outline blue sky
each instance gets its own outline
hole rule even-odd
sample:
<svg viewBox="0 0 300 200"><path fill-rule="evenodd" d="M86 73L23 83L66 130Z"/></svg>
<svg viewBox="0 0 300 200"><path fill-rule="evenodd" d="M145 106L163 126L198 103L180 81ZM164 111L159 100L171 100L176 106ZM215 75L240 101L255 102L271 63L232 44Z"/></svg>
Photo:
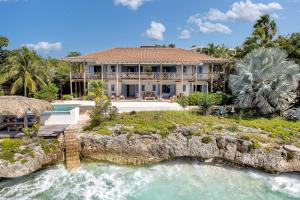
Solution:
<svg viewBox="0 0 300 200"><path fill-rule="evenodd" d="M261 14L270 13L277 21L280 34L287 34L300 31L300 0L182 0L0 0L0 35L7 36L10 40L10 49L26 45L44 56L63 57L70 51L79 51L83 53L93 52L114 47L136 47L142 44L160 44L175 43L178 47L187 48L193 45L206 45L211 42L219 44L224 44L229 47L234 47L241 44L250 33L255 19Z"/></svg>

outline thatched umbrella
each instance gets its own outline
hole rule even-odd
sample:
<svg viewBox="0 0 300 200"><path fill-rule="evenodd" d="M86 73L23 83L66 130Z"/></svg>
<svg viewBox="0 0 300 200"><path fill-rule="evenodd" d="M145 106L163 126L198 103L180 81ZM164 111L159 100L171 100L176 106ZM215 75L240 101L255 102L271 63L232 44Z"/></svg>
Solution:
<svg viewBox="0 0 300 200"><path fill-rule="evenodd" d="M13 115L19 117L24 117L24 122L26 126L26 124L27 118L25 117L28 112L32 112L34 115L39 116L42 112L51 110L53 109L53 105L47 101L30 98L19 96L0 96L0 115Z"/></svg>

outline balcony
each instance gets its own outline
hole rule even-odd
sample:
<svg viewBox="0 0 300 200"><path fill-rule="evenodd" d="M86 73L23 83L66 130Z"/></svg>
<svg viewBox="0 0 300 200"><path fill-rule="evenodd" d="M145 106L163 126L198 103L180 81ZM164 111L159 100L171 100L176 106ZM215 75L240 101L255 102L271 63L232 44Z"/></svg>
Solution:
<svg viewBox="0 0 300 200"><path fill-rule="evenodd" d="M183 74L179 73L163 72L162 73L158 72L141 72L140 75L140 80L157 80L155 81L164 80L170 80L179 81L183 80L188 81L202 80L204 81L209 80L211 79L211 75L210 73L192 74L183 73ZM117 73L113 72L107 73L108 72L102 74L97 72L98 73L86 73L86 80L117 80ZM118 74L118 79L121 80L139 80L139 73L137 72L122 72ZM78 79L76 80L84 79L84 73L72 73L72 79ZM215 74L213 75L214 79L218 79L219 78L219 74Z"/></svg>

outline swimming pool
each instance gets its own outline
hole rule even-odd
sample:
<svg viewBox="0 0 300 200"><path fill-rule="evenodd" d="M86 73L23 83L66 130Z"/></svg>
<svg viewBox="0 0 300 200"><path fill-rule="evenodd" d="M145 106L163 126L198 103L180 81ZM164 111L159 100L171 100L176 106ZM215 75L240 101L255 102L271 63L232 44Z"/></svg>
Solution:
<svg viewBox="0 0 300 200"><path fill-rule="evenodd" d="M78 122L79 118L79 106L74 104L56 104L55 106L54 104L54 109L51 111L44 112L41 116L40 119L42 125L60 125L75 124Z"/></svg>

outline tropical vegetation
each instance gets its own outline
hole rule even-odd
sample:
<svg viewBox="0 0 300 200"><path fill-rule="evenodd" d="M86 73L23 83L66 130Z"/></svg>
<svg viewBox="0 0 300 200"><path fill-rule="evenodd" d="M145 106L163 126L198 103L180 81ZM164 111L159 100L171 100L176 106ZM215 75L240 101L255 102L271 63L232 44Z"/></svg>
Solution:
<svg viewBox="0 0 300 200"><path fill-rule="evenodd" d="M295 105L297 96L297 90L299 85L300 77L299 66L292 61L287 60L287 53L284 51L277 48L261 48L251 52L244 58L236 64L235 68L236 74L230 76L229 85L234 96L236 96L236 105L242 108L254 108L263 115L277 113L282 114L282 113Z"/></svg>

